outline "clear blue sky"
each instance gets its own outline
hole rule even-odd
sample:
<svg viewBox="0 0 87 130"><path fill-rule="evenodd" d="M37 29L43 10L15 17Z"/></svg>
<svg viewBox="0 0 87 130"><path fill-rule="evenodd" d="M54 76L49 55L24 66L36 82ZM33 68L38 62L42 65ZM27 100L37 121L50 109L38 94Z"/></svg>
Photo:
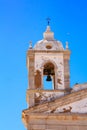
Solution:
<svg viewBox="0 0 87 130"><path fill-rule="evenodd" d="M31 39L33 43L33 46L38 40L42 39L42 34L45 30L47 25L46 20L48 16L52 19L50 24L51 28L55 33L55 38L63 42L64 47L65 45L65 41L69 40L69 47L72 53L71 54L70 64L71 80L71 86L73 86L76 82L81 83L87 82L87 0L0 0L0 130L25 130L25 128L21 120L21 113L23 109L27 108L26 99L27 79L26 56L26 52L28 48L28 43ZM69 35L66 34L68 33Z"/></svg>

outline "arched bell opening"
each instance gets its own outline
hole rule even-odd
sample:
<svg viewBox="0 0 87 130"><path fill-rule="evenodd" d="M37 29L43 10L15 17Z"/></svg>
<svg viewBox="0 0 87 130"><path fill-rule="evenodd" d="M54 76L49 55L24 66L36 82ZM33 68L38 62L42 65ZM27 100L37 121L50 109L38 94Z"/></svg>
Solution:
<svg viewBox="0 0 87 130"><path fill-rule="evenodd" d="M43 83L44 89L48 89L51 90L55 89L55 70L54 65L50 62L49 62L45 64L43 68Z"/></svg>

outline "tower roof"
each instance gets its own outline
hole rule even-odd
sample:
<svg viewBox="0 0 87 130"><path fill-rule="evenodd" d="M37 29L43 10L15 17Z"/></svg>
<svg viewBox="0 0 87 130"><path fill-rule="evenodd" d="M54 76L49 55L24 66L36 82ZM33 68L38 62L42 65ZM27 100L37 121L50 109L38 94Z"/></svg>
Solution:
<svg viewBox="0 0 87 130"><path fill-rule="evenodd" d="M34 47L35 50L57 50L61 51L64 50L63 46L61 42L54 39L54 33L51 31L50 26L47 26L46 30L43 34L43 39L38 41Z"/></svg>
<svg viewBox="0 0 87 130"><path fill-rule="evenodd" d="M54 33L51 31L50 26L47 26L46 30L43 34L44 39L47 40L54 40Z"/></svg>

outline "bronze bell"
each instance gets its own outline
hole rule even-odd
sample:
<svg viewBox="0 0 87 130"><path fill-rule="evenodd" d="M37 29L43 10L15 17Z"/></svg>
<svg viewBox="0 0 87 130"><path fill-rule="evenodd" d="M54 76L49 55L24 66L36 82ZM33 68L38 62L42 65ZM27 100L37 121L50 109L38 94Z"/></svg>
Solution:
<svg viewBox="0 0 87 130"><path fill-rule="evenodd" d="M52 81L51 76L49 75L47 75L47 77L46 81Z"/></svg>

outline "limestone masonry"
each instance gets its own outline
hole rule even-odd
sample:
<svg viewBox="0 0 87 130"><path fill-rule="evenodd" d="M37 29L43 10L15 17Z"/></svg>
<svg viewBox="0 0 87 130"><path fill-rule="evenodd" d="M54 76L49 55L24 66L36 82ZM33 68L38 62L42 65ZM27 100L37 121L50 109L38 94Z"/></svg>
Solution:
<svg viewBox="0 0 87 130"><path fill-rule="evenodd" d="M27 52L27 59L28 79L28 87L26 95L26 99L29 106L28 108L22 111L22 118L23 122L27 129L28 130L87 130L87 83L74 85L73 88L70 88L70 68L69 64L70 56L70 51L68 47L68 42L66 42L66 47L65 49L60 41L55 40L54 35L54 34L51 30L49 25L48 25L45 32L43 34L43 39L39 41L35 44L34 48L32 48L32 44L30 42L30 47ZM47 88L43 87L45 86L45 80L49 83L46 83L51 85L50 90L47 84Z"/></svg>

